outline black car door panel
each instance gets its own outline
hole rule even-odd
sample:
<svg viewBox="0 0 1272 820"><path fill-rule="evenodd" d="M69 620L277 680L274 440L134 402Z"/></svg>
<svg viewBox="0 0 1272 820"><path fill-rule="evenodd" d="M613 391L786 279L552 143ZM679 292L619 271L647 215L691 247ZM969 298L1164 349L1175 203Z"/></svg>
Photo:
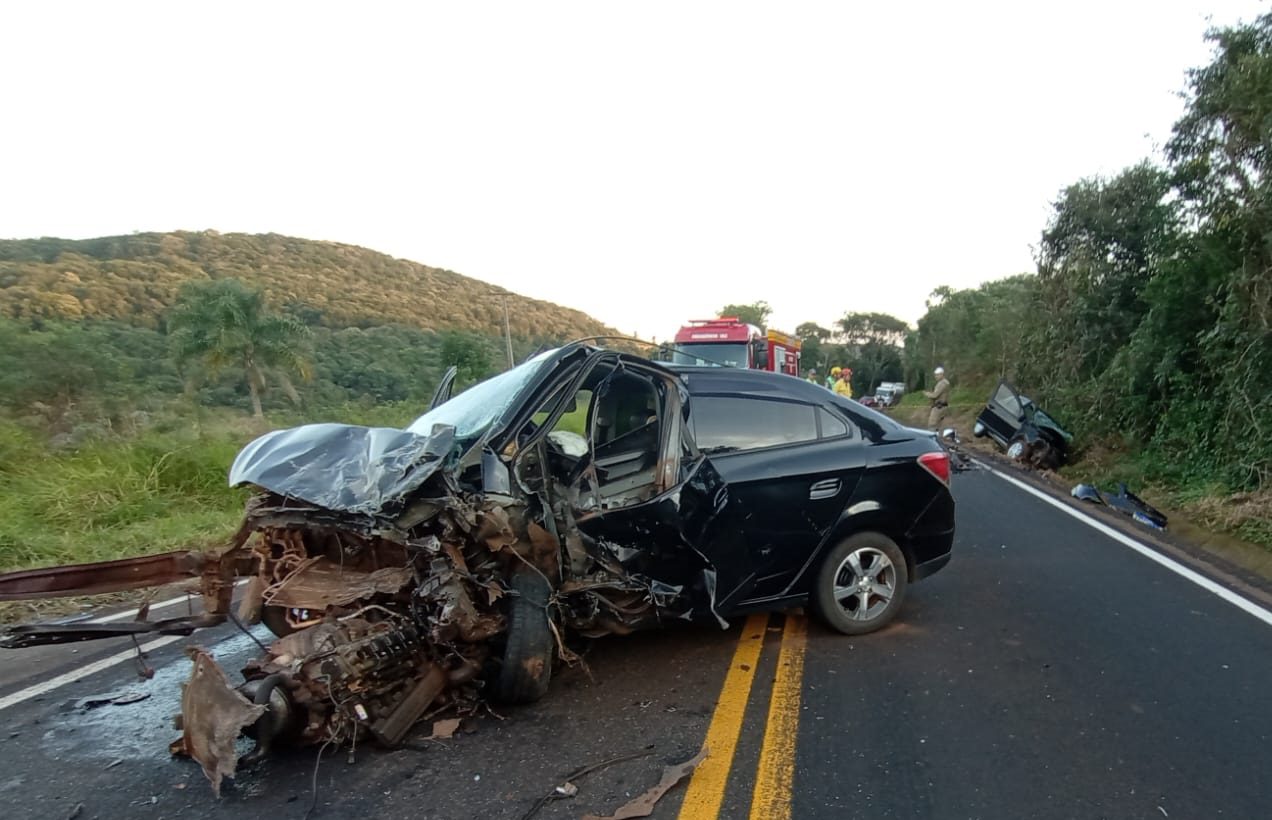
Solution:
<svg viewBox="0 0 1272 820"><path fill-rule="evenodd" d="M709 459L701 456L687 468L687 480L646 503L607 511L578 520L578 529L599 544L613 544L628 547L615 555L628 572L637 573L669 585L682 587L696 610L709 610L721 617L754 586L755 575L741 527L745 516L739 501Z"/></svg>
<svg viewBox="0 0 1272 820"><path fill-rule="evenodd" d="M761 597L777 593L828 535L853 493L865 461L863 445L859 439L831 439L784 447L718 455L713 460L732 492L740 500L743 511L742 528L751 560L758 576L754 597Z"/></svg>

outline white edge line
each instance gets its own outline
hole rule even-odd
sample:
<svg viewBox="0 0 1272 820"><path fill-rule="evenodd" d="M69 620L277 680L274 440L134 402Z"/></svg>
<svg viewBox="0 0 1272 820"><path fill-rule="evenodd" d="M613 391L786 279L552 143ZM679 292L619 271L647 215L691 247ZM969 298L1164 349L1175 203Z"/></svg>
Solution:
<svg viewBox="0 0 1272 820"><path fill-rule="evenodd" d="M130 609L118 613L89 620L85 623L94 624L99 624L120 621L127 619L131 619L136 617L136 610ZM150 611L161 609L189 600L191 596L181 596L153 604L149 607ZM71 625L77 622L71 621L66 624Z"/></svg>
<svg viewBox="0 0 1272 820"><path fill-rule="evenodd" d="M12 706L97 673L136 656L138 649L134 647L115 654L0 698L0 712ZM141 645L140 652L144 654L177 641L186 636L164 636ZM121 620L135 616L135 612L129 610L89 621L86 623L105 623ZM162 608L187 601L191 596L179 596L150 606L151 610ZM248 579L240 579L235 585L245 584Z"/></svg>
<svg viewBox="0 0 1272 820"><path fill-rule="evenodd" d="M135 618L136 614L136 609L128 609L121 612L88 620L86 623L94 624L107 623ZM149 605L150 611L161 609L198 598L198 594L189 594L179 596ZM249 579L244 578L235 582L236 586L246 583ZM66 625L85 622L67 621Z"/></svg>
<svg viewBox="0 0 1272 820"><path fill-rule="evenodd" d="M137 648L130 648L71 671L0 698L0 711L63 686L85 678L134 657L137 652ZM165 636L141 645L140 652L146 653L182 639L183 636Z"/></svg>
<svg viewBox="0 0 1272 820"><path fill-rule="evenodd" d="M1272 627L1272 612L1146 545L1066 504L1047 494L978 460L974 460L995 475L1037 497L1094 529L1122 544L1260 620Z"/></svg>

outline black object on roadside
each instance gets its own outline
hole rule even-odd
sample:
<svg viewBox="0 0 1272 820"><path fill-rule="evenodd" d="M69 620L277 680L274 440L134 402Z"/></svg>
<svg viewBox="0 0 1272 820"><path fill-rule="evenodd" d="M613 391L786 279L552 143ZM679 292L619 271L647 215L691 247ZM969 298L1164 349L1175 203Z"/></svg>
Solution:
<svg viewBox="0 0 1272 820"><path fill-rule="evenodd" d="M1119 482L1117 494L1104 495L1095 487L1088 484L1078 484L1071 489L1071 496L1107 506L1130 517L1137 522L1154 529L1166 530L1168 521L1167 516L1132 493L1124 482Z"/></svg>

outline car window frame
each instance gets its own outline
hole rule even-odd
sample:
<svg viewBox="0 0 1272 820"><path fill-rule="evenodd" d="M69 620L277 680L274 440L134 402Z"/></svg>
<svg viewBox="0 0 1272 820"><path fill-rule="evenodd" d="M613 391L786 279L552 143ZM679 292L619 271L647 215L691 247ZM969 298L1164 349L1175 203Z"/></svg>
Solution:
<svg viewBox="0 0 1272 820"><path fill-rule="evenodd" d="M853 422L831 405L809 401L802 398L787 396L756 395L744 393L705 390L691 393L688 405L690 424L695 446L702 454L711 459L797 447L821 444L825 442L862 440ZM704 398L777 403L803 406L812 409L814 424L817 434L815 438L791 442L782 442L763 446L714 451L710 448L703 448L698 439L697 418L694 414L694 403ZM847 433L828 437L823 434L822 420L819 411L827 412L846 426Z"/></svg>

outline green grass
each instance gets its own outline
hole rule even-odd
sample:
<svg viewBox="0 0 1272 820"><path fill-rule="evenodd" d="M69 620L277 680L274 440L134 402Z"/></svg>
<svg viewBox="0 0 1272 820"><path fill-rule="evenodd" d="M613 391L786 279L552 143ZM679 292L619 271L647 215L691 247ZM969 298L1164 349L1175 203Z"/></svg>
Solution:
<svg viewBox="0 0 1272 820"><path fill-rule="evenodd" d="M1235 494L1218 482L1188 475L1150 446L1138 448L1119 442L1092 442L1076 451L1076 460L1061 469L1060 474L1068 483L1091 483L1105 490L1114 491L1119 482L1125 482L1131 491L1157 506L1181 512L1194 523L1214 532L1228 535L1272 550L1272 489Z"/></svg>
<svg viewBox="0 0 1272 820"><path fill-rule="evenodd" d="M64 563L94 561L174 549L209 547L223 542L236 529L247 493L229 488L225 480L230 462L246 437L232 432L200 438L193 435L146 434L134 439L96 442L73 452L54 452L37 436L12 423L0 423L0 556L0 571Z"/></svg>
<svg viewBox="0 0 1272 820"><path fill-rule="evenodd" d="M985 406L986 400L990 393L990 389L977 386L970 386L952 385L950 395L950 408L955 411L973 409L977 412ZM905 408L929 407L930 403L921 390L914 390L903 395L898 407Z"/></svg>

